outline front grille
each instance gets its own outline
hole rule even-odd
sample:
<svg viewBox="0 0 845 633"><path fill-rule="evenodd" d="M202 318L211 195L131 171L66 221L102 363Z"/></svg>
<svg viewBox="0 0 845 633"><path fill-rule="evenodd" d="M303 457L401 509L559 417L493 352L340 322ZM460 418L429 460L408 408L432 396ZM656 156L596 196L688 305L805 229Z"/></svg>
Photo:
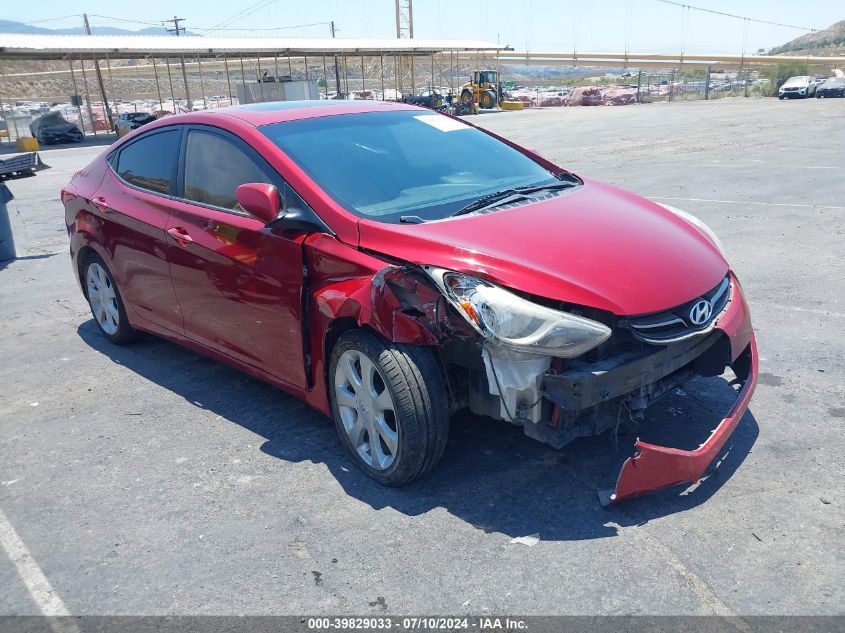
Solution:
<svg viewBox="0 0 845 633"><path fill-rule="evenodd" d="M629 328L634 337L647 343L662 344L683 339L710 331L718 317L723 313L729 304L732 296L732 285L729 277L725 277L720 284L707 293L691 301L666 311L620 320L620 326ZM700 305L703 300L709 302L710 314L699 323L693 321L693 308ZM702 315L699 309L698 316Z"/></svg>

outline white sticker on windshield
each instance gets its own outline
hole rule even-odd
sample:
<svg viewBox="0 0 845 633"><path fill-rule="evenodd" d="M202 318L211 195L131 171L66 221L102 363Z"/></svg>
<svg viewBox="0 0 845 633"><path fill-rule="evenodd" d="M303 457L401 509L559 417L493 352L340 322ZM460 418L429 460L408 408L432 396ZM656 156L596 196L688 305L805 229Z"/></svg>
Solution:
<svg viewBox="0 0 845 633"><path fill-rule="evenodd" d="M435 128L445 132L470 129L470 127L464 123L446 116L434 114L435 115L420 115L414 116L414 118Z"/></svg>

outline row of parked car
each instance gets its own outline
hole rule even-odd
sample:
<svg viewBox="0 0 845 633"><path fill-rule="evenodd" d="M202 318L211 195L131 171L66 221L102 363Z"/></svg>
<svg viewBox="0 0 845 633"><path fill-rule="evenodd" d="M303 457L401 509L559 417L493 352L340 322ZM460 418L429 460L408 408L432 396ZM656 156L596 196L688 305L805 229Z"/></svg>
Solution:
<svg viewBox="0 0 845 633"><path fill-rule="evenodd" d="M114 124L114 131L118 132L121 130L131 131L158 119L154 115L148 112L124 112L119 114Z"/></svg>
<svg viewBox="0 0 845 633"><path fill-rule="evenodd" d="M845 97L845 77L839 77L821 78L810 76L796 76L788 79L779 89L778 94L778 98L782 100L788 98L807 98L815 96L816 98L839 97Z"/></svg>

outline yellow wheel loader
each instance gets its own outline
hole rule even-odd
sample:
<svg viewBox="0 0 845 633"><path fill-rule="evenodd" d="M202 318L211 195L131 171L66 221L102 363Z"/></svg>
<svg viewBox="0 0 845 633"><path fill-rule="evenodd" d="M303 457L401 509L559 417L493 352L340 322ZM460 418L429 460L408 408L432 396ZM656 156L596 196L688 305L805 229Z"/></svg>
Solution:
<svg viewBox="0 0 845 633"><path fill-rule="evenodd" d="M503 98L503 90L499 78L499 72L490 70L474 70L471 81L464 84L460 90L460 99L462 103L475 103L479 108L486 109L493 109L500 105Z"/></svg>

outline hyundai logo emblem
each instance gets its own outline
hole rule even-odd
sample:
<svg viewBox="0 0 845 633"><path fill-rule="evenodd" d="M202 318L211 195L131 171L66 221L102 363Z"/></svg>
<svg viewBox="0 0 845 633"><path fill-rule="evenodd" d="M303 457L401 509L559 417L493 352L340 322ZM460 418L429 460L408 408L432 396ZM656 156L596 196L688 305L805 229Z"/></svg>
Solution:
<svg viewBox="0 0 845 633"><path fill-rule="evenodd" d="M709 321L712 311L712 305L708 300L702 299L695 303L690 310L689 317L692 324L697 325L702 325Z"/></svg>

